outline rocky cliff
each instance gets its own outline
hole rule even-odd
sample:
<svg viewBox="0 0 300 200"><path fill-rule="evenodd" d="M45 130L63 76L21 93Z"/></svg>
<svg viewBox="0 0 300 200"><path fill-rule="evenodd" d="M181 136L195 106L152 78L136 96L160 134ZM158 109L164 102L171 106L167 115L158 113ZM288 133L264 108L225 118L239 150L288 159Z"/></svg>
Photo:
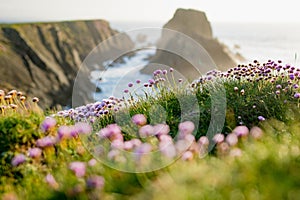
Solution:
<svg viewBox="0 0 300 200"><path fill-rule="evenodd" d="M91 21L76 21L52 23L13 24L4 24L0 25L0 88L4 87L8 89L15 88L20 90L31 96L38 96L41 100L41 105L44 107L59 105L71 105L72 90L74 81L79 68L82 62L89 53L102 41L117 33L118 32L110 28L109 23L103 20L93 20ZM124 38L120 41L110 40L111 44L105 44L108 46L100 49L102 54L108 53L111 48L122 51L122 49L130 47L134 45L130 38ZM91 99L91 94L83 91L89 91L87 88L92 84L87 80L80 88L83 92L81 96L83 102ZM98 64L102 65L99 60Z"/></svg>
<svg viewBox="0 0 300 200"><path fill-rule="evenodd" d="M200 68L201 73L205 73L204 67L205 68L210 70L216 68L211 65L211 60L214 62L219 70L225 70L235 66L237 61L243 61L243 58L239 55L235 55L224 45L217 40L213 35L212 28L204 12L190 9L178 9L175 13L172 19L163 26L162 35L157 45L158 49L156 55L151 60L152 63L158 63L162 66L169 66L174 68L186 77L191 79L199 77L199 72L195 71L195 68ZM146 67L143 71L147 73L153 72L153 67ZM196 44L200 44L201 48L206 50L207 54L200 50L202 49L196 47ZM181 52L181 54L179 55L171 51L176 49L176 52ZM186 34L183 38L181 33ZM165 51L165 49L172 50L170 51ZM169 31L169 29L173 31L173 33ZM192 41L188 38L192 38Z"/></svg>

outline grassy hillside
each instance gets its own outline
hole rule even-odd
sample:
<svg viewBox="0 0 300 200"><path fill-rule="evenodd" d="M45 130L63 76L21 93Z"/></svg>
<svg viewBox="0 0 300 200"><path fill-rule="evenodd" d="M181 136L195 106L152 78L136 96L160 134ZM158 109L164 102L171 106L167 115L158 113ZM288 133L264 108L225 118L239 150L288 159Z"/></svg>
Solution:
<svg viewBox="0 0 300 200"><path fill-rule="evenodd" d="M213 71L191 83L172 79L172 68L168 71L154 71L154 79L142 84L137 80L133 80L124 91L124 99L112 98L68 110L44 113L39 107L37 98L24 100L23 94L12 91L8 93L0 92L1 107L0 130L1 143L0 190L3 199L164 199L168 198L179 199L297 199L299 195L300 140L299 105L300 96L299 89L299 69L279 62L269 61L263 64L256 62L246 65L240 65L225 72ZM133 95L135 86L140 84L144 87L145 95L137 97Z"/></svg>

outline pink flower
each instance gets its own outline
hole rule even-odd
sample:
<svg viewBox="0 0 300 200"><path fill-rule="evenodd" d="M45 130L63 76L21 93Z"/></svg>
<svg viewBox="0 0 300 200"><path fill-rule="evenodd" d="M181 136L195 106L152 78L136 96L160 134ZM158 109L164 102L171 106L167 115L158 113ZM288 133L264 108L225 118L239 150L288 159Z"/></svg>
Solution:
<svg viewBox="0 0 300 200"><path fill-rule="evenodd" d="M189 121L185 121L185 122L180 123L178 127L179 129L179 138L184 138L185 135L192 134L195 128L195 126L193 122Z"/></svg>
<svg viewBox="0 0 300 200"><path fill-rule="evenodd" d="M50 129L54 127L55 127L56 123L56 120L54 118L50 117L46 117L44 121L42 122L41 126L41 130L44 132L46 132Z"/></svg>
<svg viewBox="0 0 300 200"><path fill-rule="evenodd" d="M26 158L24 154L19 154L15 156L14 156L11 162L12 166L17 166L25 162L26 160Z"/></svg>
<svg viewBox="0 0 300 200"><path fill-rule="evenodd" d="M154 130L153 126L149 125L144 125L146 126L142 126L139 130L139 133L140 137L145 138L149 136L152 136L154 134Z"/></svg>
<svg viewBox="0 0 300 200"><path fill-rule="evenodd" d="M71 162L69 165L69 169L73 171L78 178L79 178L84 176L86 171L86 166L84 162L74 161L76 162Z"/></svg>
<svg viewBox="0 0 300 200"><path fill-rule="evenodd" d="M61 139L66 138L70 138L71 134L71 128L67 126L60 126L57 132L58 134L58 138Z"/></svg>
<svg viewBox="0 0 300 200"><path fill-rule="evenodd" d="M193 158L193 153L191 151L187 151L183 153L181 159L185 161L191 161Z"/></svg>
<svg viewBox="0 0 300 200"><path fill-rule="evenodd" d="M163 155L167 157L168 158L174 158L176 155L176 149L173 143L174 142L165 141L161 141L159 144L159 149Z"/></svg>
<svg viewBox="0 0 300 200"><path fill-rule="evenodd" d="M249 129L245 126L238 126L234 129L233 129L232 133L235 133L238 137L247 136L249 133Z"/></svg>
<svg viewBox="0 0 300 200"><path fill-rule="evenodd" d="M146 119L145 115L141 114L137 114L132 117L132 122L137 125L142 126L146 124L147 123L147 119Z"/></svg>
<svg viewBox="0 0 300 200"><path fill-rule="evenodd" d="M94 175L90 177L87 180L87 187L93 189L100 189L104 187L105 180L103 180L105 179L101 176Z"/></svg>
<svg viewBox="0 0 300 200"><path fill-rule="evenodd" d="M97 160L93 158L92 159L88 161L88 165L91 166L91 167L96 165L97 164Z"/></svg>
<svg viewBox="0 0 300 200"><path fill-rule="evenodd" d="M52 136L47 136L43 138L37 140L36 143L37 146L42 148L52 146L56 143L56 139Z"/></svg>
<svg viewBox="0 0 300 200"><path fill-rule="evenodd" d="M231 146L235 146L238 142L238 138L236 134L234 133L230 133L232 134L228 134L226 137L226 142Z"/></svg>
<svg viewBox="0 0 300 200"><path fill-rule="evenodd" d="M201 136L198 141L199 146L200 145L207 146L209 145L209 139L205 136Z"/></svg>
<svg viewBox="0 0 300 200"><path fill-rule="evenodd" d="M263 132L259 127L255 126L256 127L252 127L250 131L250 135L255 139L259 139L263 136Z"/></svg>
<svg viewBox="0 0 300 200"><path fill-rule="evenodd" d="M53 176L54 175L48 174L47 174L45 178L46 184L47 182L49 186L55 189L59 188L58 187L58 184Z"/></svg>
<svg viewBox="0 0 300 200"><path fill-rule="evenodd" d="M126 150L130 150L133 149L134 146L132 141L125 141L124 144L123 148Z"/></svg>
<svg viewBox="0 0 300 200"><path fill-rule="evenodd" d="M92 127L87 123L81 122L79 122L74 125L75 129L77 129L78 134L88 134L92 132Z"/></svg>
<svg viewBox="0 0 300 200"><path fill-rule="evenodd" d="M33 158L37 158L41 156L42 150L39 148L32 148L28 150L29 157Z"/></svg>
<svg viewBox="0 0 300 200"><path fill-rule="evenodd" d="M213 138L213 140L215 143L219 143L218 144L223 142L224 140L224 135L221 133L216 134Z"/></svg>
<svg viewBox="0 0 300 200"><path fill-rule="evenodd" d="M170 131L170 129L168 125L166 124L158 124L153 127L154 129L154 135L160 136L161 135L168 135Z"/></svg>

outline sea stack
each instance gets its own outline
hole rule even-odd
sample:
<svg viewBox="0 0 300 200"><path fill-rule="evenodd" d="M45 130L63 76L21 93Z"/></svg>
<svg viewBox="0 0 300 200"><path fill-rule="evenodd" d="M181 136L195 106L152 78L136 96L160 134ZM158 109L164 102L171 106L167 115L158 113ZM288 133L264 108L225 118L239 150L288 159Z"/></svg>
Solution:
<svg viewBox="0 0 300 200"><path fill-rule="evenodd" d="M235 66L239 62L243 60L243 58L233 54L225 45L220 43L215 37L214 39L212 28L204 12L191 9L177 9L172 19L166 23L163 27L161 38L159 40L157 45L158 49L156 55L151 59L151 63L159 63L159 67L166 66L172 67L187 78L192 79L196 78L201 74L213 69L217 69L223 71ZM202 47L204 50L196 52L194 50L188 43L186 38L189 38ZM173 52L165 51L165 49L178 49L179 47L183 55L187 55L189 59L184 56L175 54ZM142 71L146 73L151 73L155 67L153 65L149 65ZM194 63L203 63L200 65L195 67ZM177 36L184 33L185 37ZM175 34L170 33L171 29Z"/></svg>

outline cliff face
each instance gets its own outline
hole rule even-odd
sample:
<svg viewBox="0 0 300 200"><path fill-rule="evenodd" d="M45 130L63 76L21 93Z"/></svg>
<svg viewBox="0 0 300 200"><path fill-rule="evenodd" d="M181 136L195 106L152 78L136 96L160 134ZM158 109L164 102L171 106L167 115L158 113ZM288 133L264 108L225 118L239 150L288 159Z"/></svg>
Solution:
<svg viewBox="0 0 300 200"><path fill-rule="evenodd" d="M211 26L204 12L188 9L178 9L175 13L172 19L162 27L168 30L163 30L161 37L157 44L158 48L156 55L152 58L151 62L155 63L159 63L163 65L173 67L187 78L193 79L199 77L199 72L194 68L201 68L199 71L203 73L210 70L215 69L211 64L211 60L214 62L219 70L225 70L235 66L237 61L242 61L243 58L233 54L227 47L219 42L213 35ZM190 47L195 44L199 44L205 49L209 56L205 53L198 50L195 53L196 48ZM171 52L164 51L166 49L175 49L183 53L179 56ZM194 40L194 43L179 35L182 33ZM146 67L143 71L149 73ZM174 33L170 33L169 29L173 30ZM195 67L195 63L200 65L196 66ZM148 70L153 70L153 67ZM189 57L189 60L185 59Z"/></svg>
<svg viewBox="0 0 300 200"><path fill-rule="evenodd" d="M109 27L109 23L103 20L94 20L92 21L78 21L51 23L18 24L8 25L0 25L0 87L5 87L9 89L15 88L24 92L29 95L40 97L42 107L54 106L58 104L63 105L71 105L71 101L73 85L75 79L79 68L82 62L89 53L102 41L118 33ZM135 44L128 38L123 37L121 41L111 40L111 43L106 46L101 48L102 54L109 53L110 49L118 50L127 49ZM88 80L81 86L83 102L91 99L91 94L84 92L91 84Z"/></svg>

